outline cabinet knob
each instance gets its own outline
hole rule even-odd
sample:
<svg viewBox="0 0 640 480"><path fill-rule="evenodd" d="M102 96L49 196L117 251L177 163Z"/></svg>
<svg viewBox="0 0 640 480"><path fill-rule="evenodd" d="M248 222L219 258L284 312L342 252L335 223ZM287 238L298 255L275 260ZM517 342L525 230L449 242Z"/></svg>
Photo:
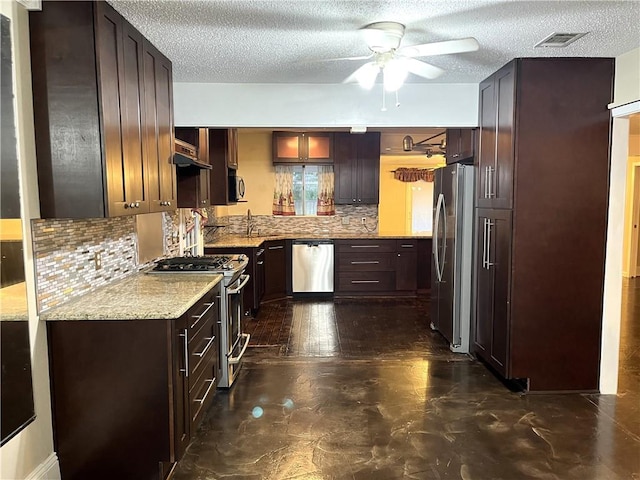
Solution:
<svg viewBox="0 0 640 480"><path fill-rule="evenodd" d="M455 158L459 157L459 154L455 153L457 154L453 154L452 157Z"/></svg>
<svg viewBox="0 0 640 480"><path fill-rule="evenodd" d="M402 255L399 253L396 255L399 257Z"/></svg>
<svg viewBox="0 0 640 480"><path fill-rule="evenodd" d="M354 198L351 200L354 202L356 202L356 199Z"/></svg>
<svg viewBox="0 0 640 480"><path fill-rule="evenodd" d="M135 208L139 208L140 207L140 203L139 202L135 202Z"/></svg>
<svg viewBox="0 0 640 480"><path fill-rule="evenodd" d="M202 200L201 203L202 205L203 203L203 205L207 203L207 201L206 200Z"/></svg>
<svg viewBox="0 0 640 480"><path fill-rule="evenodd" d="M167 206L171 206L171 202L169 201L167 201L166 204Z"/></svg>

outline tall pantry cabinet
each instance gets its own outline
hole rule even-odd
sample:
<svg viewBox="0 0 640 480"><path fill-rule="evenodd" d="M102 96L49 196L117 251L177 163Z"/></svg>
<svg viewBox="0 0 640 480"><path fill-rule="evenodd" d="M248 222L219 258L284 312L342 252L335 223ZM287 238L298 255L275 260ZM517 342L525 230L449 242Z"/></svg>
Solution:
<svg viewBox="0 0 640 480"><path fill-rule="evenodd" d="M480 84L480 124L478 144L476 198L475 286L474 353L505 378L524 380L529 391L598 391L609 166L610 115L607 106L612 101L614 60L607 58L523 58L513 60Z"/></svg>

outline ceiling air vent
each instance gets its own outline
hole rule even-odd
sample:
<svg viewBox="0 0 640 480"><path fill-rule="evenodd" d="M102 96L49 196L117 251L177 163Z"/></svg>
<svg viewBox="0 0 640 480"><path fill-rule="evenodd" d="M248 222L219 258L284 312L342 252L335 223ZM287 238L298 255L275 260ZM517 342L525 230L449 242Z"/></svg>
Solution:
<svg viewBox="0 0 640 480"><path fill-rule="evenodd" d="M550 35L535 45L535 47L551 47L560 48L565 47L570 44L574 42L582 37L588 33L586 32L584 33L554 33Z"/></svg>

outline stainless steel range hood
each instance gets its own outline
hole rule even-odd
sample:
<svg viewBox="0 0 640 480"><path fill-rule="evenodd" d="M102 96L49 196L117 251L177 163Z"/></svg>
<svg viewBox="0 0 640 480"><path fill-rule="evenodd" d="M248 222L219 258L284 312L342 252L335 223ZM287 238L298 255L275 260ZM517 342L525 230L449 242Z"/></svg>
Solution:
<svg viewBox="0 0 640 480"><path fill-rule="evenodd" d="M173 159L173 163L179 167L193 167L203 169L212 169L211 165L203 162L198 159L198 152L195 146L181 140L175 138L174 143L174 147L175 151Z"/></svg>

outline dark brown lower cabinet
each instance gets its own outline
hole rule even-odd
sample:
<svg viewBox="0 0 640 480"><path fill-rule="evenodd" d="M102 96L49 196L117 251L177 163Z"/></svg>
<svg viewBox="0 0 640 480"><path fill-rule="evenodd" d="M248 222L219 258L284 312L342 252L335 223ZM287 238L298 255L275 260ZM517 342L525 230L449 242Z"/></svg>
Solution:
<svg viewBox="0 0 640 480"><path fill-rule="evenodd" d="M287 295L287 282L288 272L287 265L288 263L287 258L291 256L290 249L287 249L287 242L284 240L272 240L263 243L264 253L264 291L263 300L266 301L285 298Z"/></svg>
<svg viewBox="0 0 640 480"><path fill-rule="evenodd" d="M53 321L47 323L49 346L55 450L59 459L62 479L106 479L123 478L156 480L168 477L172 467L182 456L199 422L214 397L219 361L218 305L219 286L209 292L180 318L167 320L121 320Z"/></svg>
<svg viewBox="0 0 640 480"><path fill-rule="evenodd" d="M335 294L352 296L367 295L415 295L418 289L419 280L418 263L419 256L418 252L419 248L418 239L343 239L335 241L335 271L334 278ZM424 287L424 279L421 275L420 285Z"/></svg>
<svg viewBox="0 0 640 480"><path fill-rule="evenodd" d="M476 216L476 231L478 250L476 257L476 270L477 282L475 328L475 352L503 376L507 377L511 374L508 356L509 342L509 289L511 261L511 210L478 209Z"/></svg>

